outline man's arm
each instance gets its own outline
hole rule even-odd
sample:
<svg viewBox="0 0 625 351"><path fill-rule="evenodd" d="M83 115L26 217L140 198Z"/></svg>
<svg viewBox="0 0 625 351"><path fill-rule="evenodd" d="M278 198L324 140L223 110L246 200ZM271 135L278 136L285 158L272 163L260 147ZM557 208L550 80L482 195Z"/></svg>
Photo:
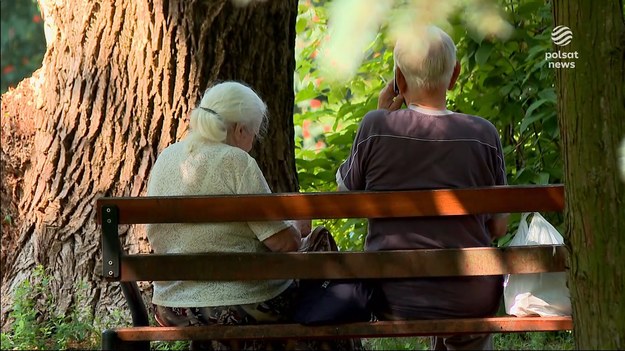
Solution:
<svg viewBox="0 0 625 351"><path fill-rule="evenodd" d="M340 166L338 171L337 169L336 177L337 189L337 191L348 191L351 190L347 188L344 183L342 176L340 172Z"/></svg>
<svg viewBox="0 0 625 351"><path fill-rule="evenodd" d="M367 137L367 131L363 133L362 129L364 122L366 124L367 114L359 126L350 154L345 162L340 165L336 175L337 191L365 190L365 181L362 169L362 160L367 158L364 151L359 149L360 143L365 141ZM378 109L386 109L392 111L400 109L405 101L401 94L395 94L393 87L395 80L393 79L385 85L379 94L378 105Z"/></svg>

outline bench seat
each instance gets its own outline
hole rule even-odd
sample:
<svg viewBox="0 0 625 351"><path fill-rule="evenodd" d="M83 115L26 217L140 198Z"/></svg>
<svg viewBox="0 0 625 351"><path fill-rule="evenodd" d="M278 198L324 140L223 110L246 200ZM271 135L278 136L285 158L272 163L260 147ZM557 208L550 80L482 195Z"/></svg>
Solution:
<svg viewBox="0 0 625 351"><path fill-rule="evenodd" d="M140 327L111 329L119 339L125 341L147 341L201 340L262 339L287 339L295 335L300 338L377 337L399 337L456 334L498 333L571 330L573 325L571 317L521 317L508 316L504 317L433 320L387 321L349 323L336 325L308 326L297 324L276 324L229 326L222 325L194 327Z"/></svg>

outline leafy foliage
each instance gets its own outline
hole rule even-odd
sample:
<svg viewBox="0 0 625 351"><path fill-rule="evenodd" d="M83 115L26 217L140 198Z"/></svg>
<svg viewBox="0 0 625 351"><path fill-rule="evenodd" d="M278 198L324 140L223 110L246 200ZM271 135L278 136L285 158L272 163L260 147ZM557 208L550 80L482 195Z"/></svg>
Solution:
<svg viewBox="0 0 625 351"><path fill-rule="evenodd" d="M515 29L511 38L505 42L483 37L467 29L461 12L449 18L450 28L445 28L457 42L458 58L461 64L461 75L456 89L448 95L450 108L459 112L482 116L492 122L501 133L509 184L539 184L558 183L562 181L562 163L559 146L559 133L556 117L554 81L554 71L548 67L544 54L551 49L550 31L551 27L550 3L538 0L501 1L502 8ZM384 27L367 49L366 57L357 74L351 81L339 86L326 81L318 68L315 58L321 44L328 39L326 31L328 21L326 8L320 3L305 1L300 3L297 25L298 42L296 49L296 112L294 119L296 126L296 158L301 191L332 191L336 189L335 174L338 167L347 157L359 123L364 115L377 107L377 94L393 74L392 43L387 42ZM357 250L362 249L366 225L363 220L342 220L322 221L335 235L342 249ZM556 215L546 217L556 225L561 225L562 218ZM499 241L503 245L512 238L510 234ZM521 215L512 216L512 222L517 224Z"/></svg>
<svg viewBox="0 0 625 351"><path fill-rule="evenodd" d="M574 345L572 332L568 331L559 331L557 332L539 332L521 333L493 334L494 345L496 350L570 350L574 349ZM363 343L368 350L428 350L430 343L429 338L425 337L409 337L407 338L392 338L364 339Z"/></svg>
<svg viewBox="0 0 625 351"><path fill-rule="evenodd" d="M1 65L0 93L4 93L8 88L15 85L41 66L46 47L44 35L43 22L36 0L21 0L19 1L4 1L0 3L1 12L0 19L1 35L0 39Z"/></svg>
<svg viewBox="0 0 625 351"><path fill-rule="evenodd" d="M2 333L0 336L3 349L32 349L36 350L77 348L78 349L94 349L99 343L99 332L94 325L94 319L86 299L87 285L83 282L79 282L76 302L67 315L56 313L56 303L53 297L48 294L48 286L53 278L44 270L43 266L38 266L32 273L29 280L24 280L15 291L13 309L9 314L9 318L14 320L9 333Z"/></svg>
<svg viewBox="0 0 625 351"><path fill-rule="evenodd" d="M102 318L93 316L90 305L87 300L88 287L85 282L78 282L77 286L76 301L73 308L66 314L55 313L57 307L54 298L48 294L49 285L54 278L45 270L43 266L39 265L33 271L29 278L21 283L15 291L13 308L9 315L9 319L14 320L9 331L0 334L0 340L3 350L63 350L67 349L84 350L96 350L100 348L101 342L101 331L111 327L129 326L128 316L117 310ZM187 350L190 342L186 341L165 342L157 341L151 343L151 349L158 350ZM151 325L157 325L151 314Z"/></svg>
<svg viewBox="0 0 625 351"><path fill-rule="evenodd" d="M430 345L429 337L403 337L401 338L384 338L368 339L364 339L363 342L365 349L370 350L428 350Z"/></svg>
<svg viewBox="0 0 625 351"><path fill-rule="evenodd" d="M574 350L574 343L572 331L558 331L556 332L541 332L521 333L495 334L493 340L494 338L495 349L500 350Z"/></svg>

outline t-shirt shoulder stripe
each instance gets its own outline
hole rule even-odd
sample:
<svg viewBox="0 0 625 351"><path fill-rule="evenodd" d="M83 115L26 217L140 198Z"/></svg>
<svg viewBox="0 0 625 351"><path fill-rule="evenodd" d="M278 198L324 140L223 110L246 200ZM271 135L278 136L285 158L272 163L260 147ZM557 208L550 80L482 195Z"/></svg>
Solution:
<svg viewBox="0 0 625 351"><path fill-rule="evenodd" d="M364 139L357 144L355 151L348 169L345 175L345 179L353 168L353 164L356 158L355 156L359 153L359 149L362 144L369 141L374 138L393 138L425 142L476 142L489 148L495 151L498 159L500 163L500 167L503 169L504 162L499 154L497 146L488 143L478 139L470 138L446 139L432 139L420 138L405 136L393 135L377 134L373 134Z"/></svg>

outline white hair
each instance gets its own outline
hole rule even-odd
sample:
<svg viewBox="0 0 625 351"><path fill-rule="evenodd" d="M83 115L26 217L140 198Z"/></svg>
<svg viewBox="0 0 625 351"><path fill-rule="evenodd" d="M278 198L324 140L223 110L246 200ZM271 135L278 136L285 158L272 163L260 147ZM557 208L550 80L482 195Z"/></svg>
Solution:
<svg viewBox="0 0 625 351"><path fill-rule="evenodd" d="M240 123L258 136L264 132L267 122L267 106L257 94L249 87L241 83L229 81L217 84L207 89L202 98L199 105L190 114L189 150L193 150L193 145L199 142L225 142L227 135L228 127L235 123Z"/></svg>
<svg viewBox="0 0 625 351"><path fill-rule="evenodd" d="M435 26L427 26L422 33L412 33L402 36L397 40L394 51L394 58L396 66L399 67L405 78L409 88L413 90L430 89L448 85L451 79L456 62L456 48L454 43L450 36L441 29Z"/></svg>

